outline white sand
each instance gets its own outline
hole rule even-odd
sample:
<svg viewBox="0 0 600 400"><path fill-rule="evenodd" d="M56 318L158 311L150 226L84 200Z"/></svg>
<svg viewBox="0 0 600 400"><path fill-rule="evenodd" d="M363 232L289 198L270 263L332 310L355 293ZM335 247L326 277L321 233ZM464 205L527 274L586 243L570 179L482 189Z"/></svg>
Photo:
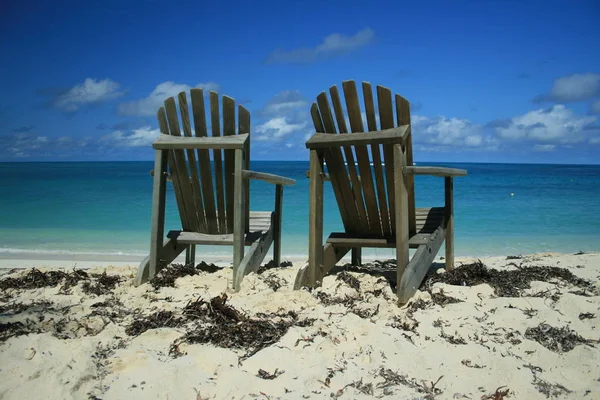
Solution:
<svg viewBox="0 0 600 400"><path fill-rule="evenodd" d="M570 293L578 288L559 282L533 282L525 297L497 297L489 284L467 287L436 283L431 292L443 292L463 302L442 306L431 303L429 292L421 291L403 309L396 306L394 294L385 280L370 275L349 273L360 280L359 292L330 274L321 288L312 292L291 290L298 265L246 277L240 293L230 291L231 269L177 279L175 288L131 287L136 265L95 267L86 272L117 274L125 278L109 295L85 295L81 282L67 294L60 293L60 286L20 291L11 289L0 294L0 323L30 320L43 332L11 337L0 344L0 399L122 399L129 398L168 399L323 399L397 398L482 399L504 385L514 399L545 399L544 390L558 398L600 398L600 343L580 344L570 351L555 352L525 337L525 330L543 324L559 328L567 326L587 340L600 340L600 297ZM145 316L160 310L172 310L178 315L187 303L200 297L206 300L227 292L229 305L248 314L298 312L299 319L316 318L310 327L291 327L281 339L241 362L245 349L226 349L207 344L181 344L178 349L185 354L175 358L169 355L170 345L185 334L185 328L154 328L134 337L124 332L135 316L118 317L119 309ZM511 270L509 263L563 267L600 287L600 254L571 255L541 254L514 261L501 257L482 259L488 267ZM350 308L342 304L326 306L316 296L320 291L335 298L362 297ZM49 301L53 309L42 312L44 305L34 305L18 313L4 310L15 303L27 303ZM101 315L92 315L94 311L106 308L90 306L108 300L122 303ZM259 370L281 374L271 380L257 377ZM275 292L266 282L279 278L284 285ZM25 275L28 269L2 275L2 279ZM28 267L3 260L2 267ZM426 302L424 310L411 305L420 299ZM593 318L579 319L582 313L594 314ZM546 290L546 297L530 296ZM461 339L467 344L449 343ZM457 264L472 260L459 258ZM372 316L360 318L361 311ZM63 265L70 272L74 265Z"/></svg>

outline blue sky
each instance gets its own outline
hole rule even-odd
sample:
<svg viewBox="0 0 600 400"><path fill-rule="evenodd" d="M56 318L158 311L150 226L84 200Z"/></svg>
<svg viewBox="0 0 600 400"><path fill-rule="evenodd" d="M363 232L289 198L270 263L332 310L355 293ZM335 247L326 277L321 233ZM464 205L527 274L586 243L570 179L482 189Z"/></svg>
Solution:
<svg viewBox="0 0 600 400"><path fill-rule="evenodd" d="M370 2L321 0L317 1L188 2L178 1L5 1L0 4L0 78L3 90L0 95L0 161L143 160L152 160L151 141L158 135L155 113L163 98L197 86L231 96L252 111L253 160L308 160L304 141L313 130L309 113L310 104L320 92L349 79L383 85L411 101L415 161L600 163L600 133L600 2L579 0Z"/></svg>

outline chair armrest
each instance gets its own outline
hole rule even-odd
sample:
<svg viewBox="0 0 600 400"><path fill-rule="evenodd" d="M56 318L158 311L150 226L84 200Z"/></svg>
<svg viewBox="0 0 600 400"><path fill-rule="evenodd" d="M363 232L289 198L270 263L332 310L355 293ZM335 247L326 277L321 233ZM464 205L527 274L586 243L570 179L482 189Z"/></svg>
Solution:
<svg viewBox="0 0 600 400"><path fill-rule="evenodd" d="M283 185L295 185L296 181L293 179L280 176L273 174L259 172L246 170L242 170L242 178L247 179L259 180L274 184Z"/></svg>
<svg viewBox="0 0 600 400"><path fill-rule="evenodd" d="M410 125L403 125L395 128L378 131L362 132L358 132L347 134L315 133L306 143L306 147L310 149L358 145L381 144L403 143L410 132Z"/></svg>
<svg viewBox="0 0 600 400"><path fill-rule="evenodd" d="M250 134L231 135L216 137L196 137L176 136L161 134L153 143L153 148L159 150L184 149L243 149Z"/></svg>
<svg viewBox="0 0 600 400"><path fill-rule="evenodd" d="M444 177L467 176L467 171L463 169L450 168L444 167L438 167L416 166L409 166L404 168L405 174L420 175L430 175Z"/></svg>

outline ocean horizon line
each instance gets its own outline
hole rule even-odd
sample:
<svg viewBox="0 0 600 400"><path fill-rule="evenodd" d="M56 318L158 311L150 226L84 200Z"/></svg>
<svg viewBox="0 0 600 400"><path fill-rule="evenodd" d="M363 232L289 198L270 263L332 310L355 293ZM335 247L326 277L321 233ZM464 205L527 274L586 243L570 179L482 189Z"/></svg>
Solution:
<svg viewBox="0 0 600 400"><path fill-rule="evenodd" d="M415 160L414 163L418 166L421 164L457 164L480 165L492 164L493 165L526 165L530 166L534 165L545 166L588 166L593 167L600 166L600 163L595 164L581 163L563 163L559 162L553 163L504 162L500 162L488 161L484 162L480 161L431 161ZM0 165L5 164L92 164L115 163L152 163L155 161L150 159L148 160L79 160L59 161L61 160L45 161L38 160L32 161L0 161ZM308 163L309 159L303 160L268 160L252 159L253 162L267 162L280 163Z"/></svg>

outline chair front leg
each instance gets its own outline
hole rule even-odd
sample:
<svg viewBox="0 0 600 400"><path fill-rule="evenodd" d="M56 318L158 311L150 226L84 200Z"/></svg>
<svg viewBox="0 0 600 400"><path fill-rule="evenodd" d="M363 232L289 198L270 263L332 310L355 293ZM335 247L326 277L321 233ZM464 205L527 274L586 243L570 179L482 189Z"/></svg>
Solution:
<svg viewBox="0 0 600 400"><path fill-rule="evenodd" d="M314 287L317 283L318 269L323 265L323 177L322 160L316 150L311 150L310 155L310 169L309 198L309 259L308 284Z"/></svg>
<svg viewBox="0 0 600 400"><path fill-rule="evenodd" d="M283 190L283 185L278 184L276 185L275 204L275 217L273 229L274 242L273 246L273 260L276 267L280 266L281 260L281 239L282 217Z"/></svg>

